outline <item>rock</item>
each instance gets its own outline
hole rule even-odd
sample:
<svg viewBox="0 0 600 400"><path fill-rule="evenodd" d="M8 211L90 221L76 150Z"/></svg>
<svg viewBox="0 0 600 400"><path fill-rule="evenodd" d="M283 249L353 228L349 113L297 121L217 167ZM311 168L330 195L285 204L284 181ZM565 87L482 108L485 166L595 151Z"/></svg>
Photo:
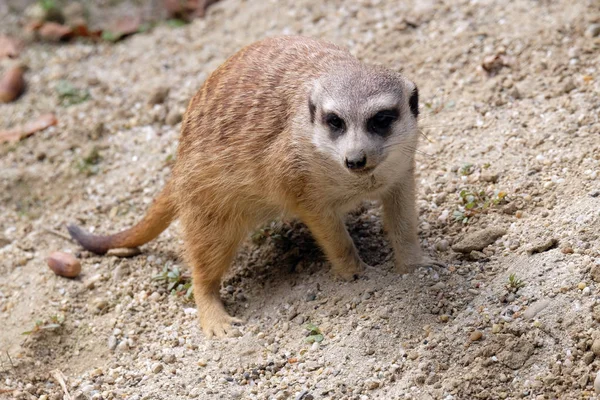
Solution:
<svg viewBox="0 0 600 400"><path fill-rule="evenodd" d="M442 239L444 240L441 240L435 244L435 249L440 252L444 252L448 250L449 246L449 244L448 240Z"/></svg>
<svg viewBox="0 0 600 400"><path fill-rule="evenodd" d="M544 300L540 300L533 304L528 307L523 314L523 317L527 319L533 319L536 315L550 304L550 300L546 299L542 299Z"/></svg>
<svg viewBox="0 0 600 400"><path fill-rule="evenodd" d="M199 361L198 359L197 365L201 367L206 367L207 365L207 361L204 359L200 359Z"/></svg>
<svg viewBox="0 0 600 400"><path fill-rule="evenodd" d="M532 343L524 337L521 337L515 340L506 342L507 346L502 349L497 355L497 359L503 364L510 368L515 370L521 368L533 353L534 351L534 347Z"/></svg>
<svg viewBox="0 0 600 400"><path fill-rule="evenodd" d="M444 323L448 322L449 320L449 316L447 314L443 314L439 316L439 320Z"/></svg>
<svg viewBox="0 0 600 400"><path fill-rule="evenodd" d="M582 361L583 361L585 365L589 365L593 362L595 358L595 354L592 352L586 352L582 357Z"/></svg>
<svg viewBox="0 0 600 400"><path fill-rule="evenodd" d="M600 339L595 339L591 347L592 352L597 356L600 356Z"/></svg>
<svg viewBox="0 0 600 400"><path fill-rule="evenodd" d="M591 38L598 37L600 34L600 25L599 23L595 23L588 26L585 32L585 36L589 38Z"/></svg>
<svg viewBox="0 0 600 400"><path fill-rule="evenodd" d="M596 393L600 393L600 371L598 371L596 375L596 377L594 381L594 388L596 392Z"/></svg>
<svg viewBox="0 0 600 400"><path fill-rule="evenodd" d="M163 369L163 365L160 363L153 363L151 367L151 371L156 374L156 373L160 373Z"/></svg>
<svg viewBox="0 0 600 400"><path fill-rule="evenodd" d="M151 301L155 302L159 301L161 297L160 293L156 292L153 292L149 297L148 299Z"/></svg>
<svg viewBox="0 0 600 400"><path fill-rule="evenodd" d="M462 253L468 254L474 251L480 251L500 237L506 234L506 230L499 227L491 227L486 229L466 235L461 241L452 246L452 250Z"/></svg>
<svg viewBox="0 0 600 400"><path fill-rule="evenodd" d="M10 240L5 237L1 235L0 236L0 248L4 247L10 244L11 242Z"/></svg>
<svg viewBox="0 0 600 400"><path fill-rule="evenodd" d="M141 250L137 247L133 247L135 248L117 248L108 250L107 254L105 255L112 256L113 256L121 258L126 258L136 256L140 254L141 254Z"/></svg>
<svg viewBox="0 0 600 400"><path fill-rule="evenodd" d="M148 102L151 105L162 104L166 99L169 93L169 88L167 87L158 87L154 89L154 90L150 95Z"/></svg>
<svg viewBox="0 0 600 400"><path fill-rule="evenodd" d="M175 362L176 360L176 356L173 354L168 354L163 357L163 361L169 364L171 364Z"/></svg>
<svg viewBox="0 0 600 400"><path fill-rule="evenodd" d="M51 270L57 275L69 278L73 278L78 276L81 271L81 265L77 258L71 254L62 252L52 252L47 259L47 263Z"/></svg>
<svg viewBox="0 0 600 400"><path fill-rule="evenodd" d="M105 309L108 305L108 301L104 299L100 298L96 298L92 303L93 306L95 311L98 312L99 312Z"/></svg>
<svg viewBox="0 0 600 400"><path fill-rule="evenodd" d="M108 346L110 350L115 350L117 346L117 338L113 335L111 335L108 339Z"/></svg>
<svg viewBox="0 0 600 400"><path fill-rule="evenodd" d="M439 282L430 287L430 289L434 291L438 291L443 290L446 286L444 282Z"/></svg>
<svg viewBox="0 0 600 400"><path fill-rule="evenodd" d="M495 183L497 182L499 178L499 174L486 173L482 173L480 176L480 180L486 182Z"/></svg>
<svg viewBox="0 0 600 400"><path fill-rule="evenodd" d="M166 124L173 126L174 125L178 124L182 119L182 113L177 109L171 109L167 115L165 119Z"/></svg>
<svg viewBox="0 0 600 400"><path fill-rule="evenodd" d="M574 82L571 78L568 78L564 83L562 87L561 92L563 94L567 94L576 89L576 86Z"/></svg>
<svg viewBox="0 0 600 400"><path fill-rule="evenodd" d="M129 345L127 340L121 340L117 346L117 349L121 351L125 351L129 350Z"/></svg>
<svg viewBox="0 0 600 400"><path fill-rule="evenodd" d="M483 334L481 331L477 330L476 330L472 332L469 337L470 341L473 342L481 340L483 336Z"/></svg>
<svg viewBox="0 0 600 400"><path fill-rule="evenodd" d="M591 277L594 282L600 282L600 264L594 264L591 268L590 273Z"/></svg>
<svg viewBox="0 0 600 400"><path fill-rule="evenodd" d="M532 255L532 254L541 253L556 247L558 244L558 240L555 238L550 238L548 239L544 239L535 243L528 248L527 250L527 254Z"/></svg>
<svg viewBox="0 0 600 400"><path fill-rule="evenodd" d="M112 272L112 279L117 282L121 281L125 276L129 274L129 270L127 266L123 264L119 264Z"/></svg>
<svg viewBox="0 0 600 400"><path fill-rule="evenodd" d="M368 390L372 390L376 389L380 386L380 382L376 380L372 379L367 379L365 382L365 386Z"/></svg>

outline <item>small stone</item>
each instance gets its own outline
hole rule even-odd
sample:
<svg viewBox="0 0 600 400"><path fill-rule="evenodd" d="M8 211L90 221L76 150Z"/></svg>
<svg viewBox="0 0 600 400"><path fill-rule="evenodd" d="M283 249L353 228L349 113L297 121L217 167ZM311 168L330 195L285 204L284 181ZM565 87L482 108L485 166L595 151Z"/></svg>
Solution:
<svg viewBox="0 0 600 400"><path fill-rule="evenodd" d="M198 366L202 367L206 367L207 365L207 361L204 359L200 359L199 361L198 359L198 363L197 361Z"/></svg>
<svg viewBox="0 0 600 400"><path fill-rule="evenodd" d="M594 381L594 388L596 392L596 393L600 393L600 371L598 371L596 377Z"/></svg>
<svg viewBox="0 0 600 400"><path fill-rule="evenodd" d="M449 316L447 314L443 314L439 316L439 320L444 323L448 322L449 320Z"/></svg>
<svg viewBox="0 0 600 400"><path fill-rule="evenodd" d="M544 252L557 246L559 241L555 238L550 238L548 239L544 239L540 241L537 242L527 249L527 253L530 255Z"/></svg>
<svg viewBox="0 0 600 400"><path fill-rule="evenodd" d="M590 273L591 277L594 282L600 282L600 264L594 264L591 268Z"/></svg>
<svg viewBox="0 0 600 400"><path fill-rule="evenodd" d="M182 113L177 109L171 109L167 115L165 120L166 124L173 126L174 125L178 124L182 119Z"/></svg>
<svg viewBox="0 0 600 400"><path fill-rule="evenodd" d="M582 290L582 294L586 296L587 296L591 294L591 290L590 287L586 287Z"/></svg>
<svg viewBox="0 0 600 400"><path fill-rule="evenodd" d="M583 362L587 365L589 365L593 362L595 358L595 354L592 352L586 352L583 356L582 358Z"/></svg>
<svg viewBox="0 0 600 400"><path fill-rule="evenodd" d="M163 365L160 363L154 363L151 367L151 371L156 374L156 373L160 373L163 369Z"/></svg>
<svg viewBox="0 0 600 400"><path fill-rule="evenodd" d="M163 103L166 99L168 95L169 91L169 87L157 87L159 88L155 88L153 92L151 93L148 101L150 105L154 105Z"/></svg>
<svg viewBox="0 0 600 400"><path fill-rule="evenodd" d="M470 341L473 342L481 340L483 336L483 334L481 331L477 330L476 330L472 332L469 337Z"/></svg>
<svg viewBox="0 0 600 400"><path fill-rule="evenodd" d="M566 94L576 89L576 86L574 82L571 78L568 78L565 82L562 87L562 94Z"/></svg>
<svg viewBox="0 0 600 400"><path fill-rule="evenodd" d="M600 339L595 339L591 347L592 352L597 356L600 356Z"/></svg>
<svg viewBox="0 0 600 400"><path fill-rule="evenodd" d="M504 228L496 227L491 227L486 229L466 235L461 241L452 246L452 250L462 253L468 254L474 251L480 251L500 237L506 234L506 230Z"/></svg>
<svg viewBox="0 0 600 400"><path fill-rule="evenodd" d="M587 286L588 285L584 282L579 282L577 286L579 290L582 290L586 288Z"/></svg>
<svg viewBox="0 0 600 400"><path fill-rule="evenodd" d="M412 351L408 354L408 358L412 360L416 360L419 356L418 352L414 351Z"/></svg>
<svg viewBox="0 0 600 400"><path fill-rule="evenodd" d="M117 346L117 349L121 351L125 351L129 350L129 345L127 340L121 340Z"/></svg>
<svg viewBox="0 0 600 400"><path fill-rule="evenodd" d="M104 299L100 298L96 298L93 302L93 306L96 311L101 311L105 309L108 305L108 301Z"/></svg>
<svg viewBox="0 0 600 400"><path fill-rule="evenodd" d="M540 300L533 304L528 307L523 314L523 317L527 319L533 319L536 315L550 304L550 300L546 299L542 299L544 300Z"/></svg>
<svg viewBox="0 0 600 400"><path fill-rule="evenodd" d="M78 276L81 271L81 265L79 261L76 257L71 254L62 252L52 252L47 259L47 263L51 270L57 275L69 278L73 278Z"/></svg>
<svg viewBox="0 0 600 400"><path fill-rule="evenodd" d="M501 325L497 324L493 324L492 329L492 333L496 334L500 332L501 330Z"/></svg>
<svg viewBox="0 0 600 400"><path fill-rule="evenodd" d="M123 258L133 257L138 255L141 254L141 250L137 247L132 247L134 248L117 248L108 250L107 255L116 257Z"/></svg>
<svg viewBox="0 0 600 400"><path fill-rule="evenodd" d="M430 287L430 289L434 291L438 291L443 290L446 286L444 282L438 282Z"/></svg>
<svg viewBox="0 0 600 400"><path fill-rule="evenodd" d="M480 179L485 182L495 183L497 182L499 178L499 174L486 173L482 173L480 176Z"/></svg>
<svg viewBox="0 0 600 400"><path fill-rule="evenodd" d="M592 38L600 36L600 25L599 23L595 23L588 26L586 30L584 35L588 38Z"/></svg>
<svg viewBox="0 0 600 400"><path fill-rule="evenodd" d="M163 361L169 364L171 364L175 362L176 360L176 356L173 354L168 354L164 356L163 357Z"/></svg>
<svg viewBox="0 0 600 400"><path fill-rule="evenodd" d="M435 244L435 249L440 252L444 252L448 250L449 248L449 244L448 240L442 239L444 240L441 240Z"/></svg>
<svg viewBox="0 0 600 400"><path fill-rule="evenodd" d="M365 386L368 390L372 390L376 389L380 386L380 382L376 380L370 379L369 379L365 381Z"/></svg>
<svg viewBox="0 0 600 400"><path fill-rule="evenodd" d="M154 292L149 296L149 300L155 302L157 302L161 297L160 293L156 292Z"/></svg>
<svg viewBox="0 0 600 400"><path fill-rule="evenodd" d="M113 335L111 335L108 339L108 346L110 350L114 350L117 346L117 338Z"/></svg>

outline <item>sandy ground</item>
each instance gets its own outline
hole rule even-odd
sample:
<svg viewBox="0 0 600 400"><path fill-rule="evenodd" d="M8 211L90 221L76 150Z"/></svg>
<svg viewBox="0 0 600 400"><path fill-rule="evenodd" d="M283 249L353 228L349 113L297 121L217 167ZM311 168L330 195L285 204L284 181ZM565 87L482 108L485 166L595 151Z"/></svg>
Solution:
<svg viewBox="0 0 600 400"><path fill-rule="evenodd" d="M30 44L19 58L29 65L27 93L16 103L0 106L2 129L24 123L49 110L57 115L58 125L13 145L0 145L0 398L63 399L63 391L50 371L60 370L67 380L65 388L74 399L475 399L595 399L594 381L600 368L600 181L600 35L600 4L596 1L330 1L300 0L296 2L224 0L211 8L206 18L180 28L162 26L116 44L78 42L64 45ZM448 264L447 269L424 268L404 277L392 272L391 252L383 235L378 204L368 204L350 215L347 224L366 262L377 267L354 283L335 282L305 227L293 221L278 222L256 232L242 248L220 292L230 313L247 320L235 337L208 342L197 326L195 307L183 294L169 294L168 282L157 278L163 270L188 272L178 255L181 241L176 223L134 258L91 255L49 230L66 233L65 224L75 221L97 232L112 232L135 223L167 179L177 143L180 114L208 74L240 47L264 36L293 33L320 37L348 47L360 59L402 70L420 86L423 138L418 159L421 244L431 256ZM83 273L75 280L56 277L44 260L54 250L72 252L82 260ZM68 107L56 93L61 79L90 94L86 101ZM310 343L308 323L320 328L324 340ZM149 106L149 100L164 87L170 88L163 103ZM15 27L16 15L0 16L0 26ZM59 326L22 336L37 324ZM482 63L498 66L491 74L482 69ZM494 240L483 237L496 231L505 234ZM2 60L0 66L4 71L14 61Z"/></svg>

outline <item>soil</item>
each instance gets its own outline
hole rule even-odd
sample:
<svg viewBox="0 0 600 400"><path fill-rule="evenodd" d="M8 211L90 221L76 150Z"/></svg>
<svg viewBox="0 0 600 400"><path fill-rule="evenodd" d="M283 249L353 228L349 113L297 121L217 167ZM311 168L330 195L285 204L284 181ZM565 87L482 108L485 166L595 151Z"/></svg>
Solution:
<svg viewBox="0 0 600 400"><path fill-rule="evenodd" d="M363 0L355 2L302 0L291 2L224 0L209 7L207 16L181 28L164 24L116 43L76 41L65 44L29 43L18 60L27 64L28 91L16 102L0 106L2 129L22 124L48 112L55 112L59 124L14 144L0 146L0 398L35 399L412 399L596 399L594 383L600 370L600 50L600 8L596 1L419 1ZM242 46L266 36L291 33L320 37L348 47L360 59L403 71L420 86L423 136L418 155L420 238L427 253L447 268L423 268L403 277L394 272L377 204L367 204L349 215L348 226L365 262L376 267L351 284L336 281L306 228L296 221L277 221L247 238L220 292L230 313L247 321L232 338L208 341L199 330L194 303L185 296L188 269L179 256L181 241L176 223L134 257L95 256L62 237L72 221L99 232L115 232L136 222L168 178L177 143L180 114L209 73ZM83 271L75 280L55 276L45 259L53 251L71 252L81 260ZM0 27L14 33L22 16L0 4ZM70 105L56 88L63 80L85 95ZM0 59L0 73L16 61ZM58 369L66 379L64 391L55 375Z"/></svg>

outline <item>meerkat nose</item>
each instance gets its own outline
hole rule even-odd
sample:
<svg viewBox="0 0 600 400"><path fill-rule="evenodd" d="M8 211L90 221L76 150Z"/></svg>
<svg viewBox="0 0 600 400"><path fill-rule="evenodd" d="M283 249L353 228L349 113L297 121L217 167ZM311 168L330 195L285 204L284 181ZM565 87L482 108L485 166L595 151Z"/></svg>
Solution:
<svg viewBox="0 0 600 400"><path fill-rule="evenodd" d="M353 171L357 171L357 172L365 168L365 167L367 163L367 158L365 154L361 152L361 153L348 157L345 158L345 164L347 168Z"/></svg>

